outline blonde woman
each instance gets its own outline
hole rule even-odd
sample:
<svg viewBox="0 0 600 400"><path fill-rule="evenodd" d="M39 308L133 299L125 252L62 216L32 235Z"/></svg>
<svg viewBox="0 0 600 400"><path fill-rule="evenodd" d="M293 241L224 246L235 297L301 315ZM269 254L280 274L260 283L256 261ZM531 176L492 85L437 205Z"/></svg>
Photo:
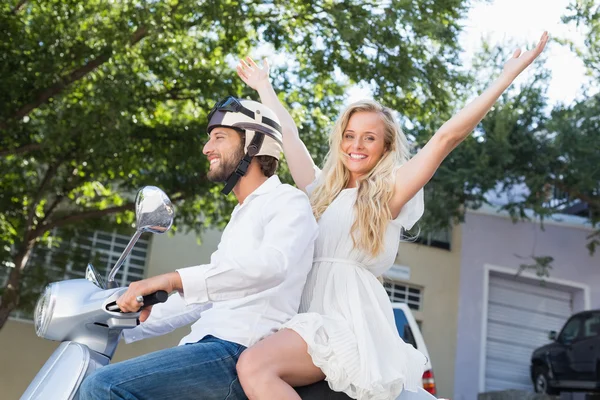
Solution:
<svg viewBox="0 0 600 400"><path fill-rule="evenodd" d="M323 169L319 171L300 138L294 121L279 101L269 81L267 62L260 68L249 58L240 62L237 71L242 80L259 93L262 103L275 111L282 124L284 152L295 183L308 194L320 229L313 266L305 287L299 314L286 323L282 329L243 352L237 365L239 379L249 399L300 399L292 387L307 385L326 379L332 389L356 399L394 399L403 391L415 392L419 388L426 358L410 345L404 343L397 333L388 296L377 278L394 263L402 227L409 230L424 211L422 190L446 156L471 132L510 84L544 49L549 36L544 33L535 49L522 53L518 49L505 64L501 76L478 97L442 126L422 149L409 160L407 141L391 111L373 101L360 101L349 106L334 125L330 138L330 147Z"/></svg>

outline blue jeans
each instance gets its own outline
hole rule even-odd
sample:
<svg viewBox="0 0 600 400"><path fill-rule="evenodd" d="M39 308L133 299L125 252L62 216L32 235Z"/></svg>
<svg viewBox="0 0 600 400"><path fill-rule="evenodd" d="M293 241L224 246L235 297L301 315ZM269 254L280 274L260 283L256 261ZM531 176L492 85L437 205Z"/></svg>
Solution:
<svg viewBox="0 0 600 400"><path fill-rule="evenodd" d="M193 399L222 400L247 399L237 378L236 367L237 360L245 347L241 345L216 338L209 335L198 342L163 350L100 368L83 381L79 392L80 400L108 400L121 399L125 400L160 399Z"/></svg>

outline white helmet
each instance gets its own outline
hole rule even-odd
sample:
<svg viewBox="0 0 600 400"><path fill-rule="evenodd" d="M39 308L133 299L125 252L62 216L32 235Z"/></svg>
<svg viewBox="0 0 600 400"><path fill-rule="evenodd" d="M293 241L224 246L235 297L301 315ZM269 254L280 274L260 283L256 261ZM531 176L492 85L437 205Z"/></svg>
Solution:
<svg viewBox="0 0 600 400"><path fill-rule="evenodd" d="M267 155L279 160L282 152L282 130L276 114L266 106L256 101L240 99L229 96L214 106L208 115L208 125L207 129L208 135L216 127L222 126L242 130L245 134L245 155L234 172L228 179L222 193L227 194L233 189L240 178L244 176L254 156Z"/></svg>
<svg viewBox="0 0 600 400"><path fill-rule="evenodd" d="M230 96L216 104L209 114L207 132L210 133L217 126L229 127L239 129L245 131L245 151L248 152L248 148L254 137L256 132L264 134L264 139L256 154L252 155L269 155L279 160L282 152L282 130L278 119L275 113L270 109L264 105L256 101L241 99Z"/></svg>

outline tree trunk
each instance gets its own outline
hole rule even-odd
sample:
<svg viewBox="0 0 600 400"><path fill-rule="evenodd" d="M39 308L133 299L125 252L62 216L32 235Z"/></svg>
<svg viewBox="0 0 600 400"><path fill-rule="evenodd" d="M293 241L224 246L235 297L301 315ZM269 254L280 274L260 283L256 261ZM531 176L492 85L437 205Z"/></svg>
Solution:
<svg viewBox="0 0 600 400"><path fill-rule="evenodd" d="M0 302L0 330L2 329L10 314L18 306L20 297L20 283L21 273L24 268L25 267L35 245L35 240L29 240L24 243L14 259L15 266L11 271Z"/></svg>

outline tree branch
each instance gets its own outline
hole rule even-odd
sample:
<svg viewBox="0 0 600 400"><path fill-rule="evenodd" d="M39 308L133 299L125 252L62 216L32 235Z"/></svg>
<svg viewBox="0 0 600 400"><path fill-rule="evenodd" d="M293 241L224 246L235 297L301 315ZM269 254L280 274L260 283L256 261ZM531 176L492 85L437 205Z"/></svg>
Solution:
<svg viewBox="0 0 600 400"><path fill-rule="evenodd" d="M29 0L20 0L17 4L12 10L11 13L14 15L16 15L27 2Z"/></svg>
<svg viewBox="0 0 600 400"><path fill-rule="evenodd" d="M44 233L54 228L63 226L72 223L87 219L96 218L125 211L133 210L135 205L134 203L128 203L124 205L98 210L91 210L73 214L47 223L39 227L32 232L33 237L39 237Z"/></svg>
<svg viewBox="0 0 600 400"><path fill-rule="evenodd" d="M568 194L570 197L578 199L590 205L595 207L600 208L600 198L589 196L584 193L577 191L572 189L566 185L560 182L556 182L555 185L561 190Z"/></svg>
<svg viewBox="0 0 600 400"><path fill-rule="evenodd" d="M41 92L32 102L26 104L16 111L12 118L15 119L20 119L27 115L32 111L48 101L52 97L60 93L71 84L81 79L89 73L110 59L111 51L105 50L100 56L62 78L60 81Z"/></svg>
<svg viewBox="0 0 600 400"><path fill-rule="evenodd" d="M133 34L131 38L130 39L130 45L134 45L136 44L142 39L148 35L148 31L146 26L140 26Z"/></svg>
<svg viewBox="0 0 600 400"><path fill-rule="evenodd" d="M88 219L101 217L125 211L134 210L135 205L133 202L123 205L100 210L90 210L70 215L44 224L40 226L32 232L32 238L35 238L52 229L58 227L83 220ZM186 196L183 192L171 198L172 202L176 202L184 200Z"/></svg>
<svg viewBox="0 0 600 400"><path fill-rule="evenodd" d="M31 230L36 209L43 196L43 193L52 179L55 175L62 161L61 160L48 167L45 175L37 191L35 199L32 203L28 215L28 219L25 228L25 232L29 232Z"/></svg>
<svg viewBox="0 0 600 400"><path fill-rule="evenodd" d="M27 115L33 110L44 104L52 97L56 96L73 83L81 79L105 63L110 59L113 49L109 47L103 50L98 57L65 76L58 82L41 92L34 100L18 109L13 115L11 119L20 119ZM146 26L141 26L133 33L130 39L130 45L134 45L149 34ZM7 123L3 121L0 125L0 130L7 129Z"/></svg>
<svg viewBox="0 0 600 400"><path fill-rule="evenodd" d="M46 221L47 219L60 203L61 203L65 196L63 195L57 195L50 207L45 211L45 215L44 218L39 223L43 225Z"/></svg>
<svg viewBox="0 0 600 400"><path fill-rule="evenodd" d="M30 144L24 145L16 148L10 149L1 149L0 152L0 157L11 155L16 155L26 153L33 151L38 150L42 147L41 144L37 143L32 143ZM2 124L1 123L0 126L0 130L2 126Z"/></svg>

